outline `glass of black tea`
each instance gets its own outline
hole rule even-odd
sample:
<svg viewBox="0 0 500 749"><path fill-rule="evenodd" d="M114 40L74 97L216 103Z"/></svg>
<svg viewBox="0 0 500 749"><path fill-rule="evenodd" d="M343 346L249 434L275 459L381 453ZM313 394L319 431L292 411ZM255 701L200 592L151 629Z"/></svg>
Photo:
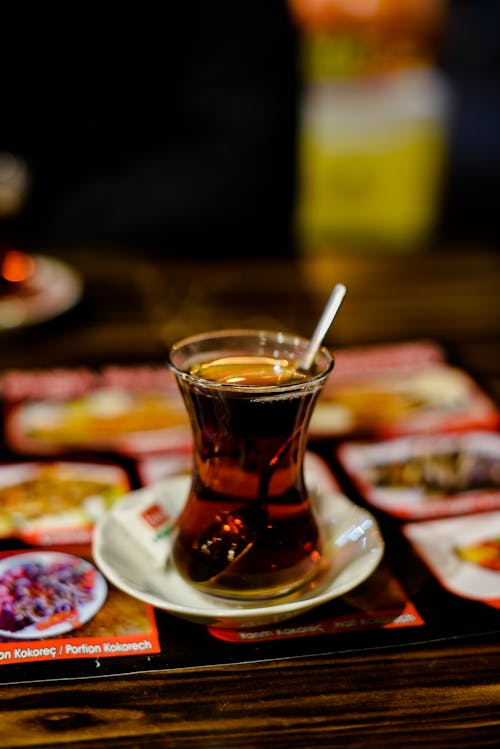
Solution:
<svg viewBox="0 0 500 749"><path fill-rule="evenodd" d="M173 561L182 577L198 588L210 594L247 600L268 599L286 595L311 581L321 569L322 539L304 479L303 466L308 424L318 396L333 366L333 358L325 347L319 350L310 369L303 372L299 366L309 344L306 339L277 332L250 330L220 330L183 339L170 348L169 364L175 375L189 415L193 434L194 452L191 489L177 526L172 555Z"/></svg>

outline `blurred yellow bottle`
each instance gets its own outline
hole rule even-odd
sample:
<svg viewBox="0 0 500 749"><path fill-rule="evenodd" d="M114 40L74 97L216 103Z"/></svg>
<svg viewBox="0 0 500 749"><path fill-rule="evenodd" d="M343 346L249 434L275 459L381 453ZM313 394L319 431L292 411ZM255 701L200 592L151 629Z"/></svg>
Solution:
<svg viewBox="0 0 500 749"><path fill-rule="evenodd" d="M392 6L402 12L406 7L407 15L390 14L391 2L356 2L351 5L335 0L309 4L316 11L322 5L338 12L333 21L311 14L307 25L304 14L307 0L302 0L301 4L303 93L301 103L298 148L298 169L299 183L296 216L297 231L300 247L306 252L322 251L336 245L405 250L423 246L432 233L439 203L441 181L445 165L450 96L446 82L432 66L428 23L436 24L439 13L409 26L408 9L416 7L410 0ZM341 16L342 6L373 11L372 25L368 24L369 16ZM432 4L424 2L418 7L430 10Z"/></svg>

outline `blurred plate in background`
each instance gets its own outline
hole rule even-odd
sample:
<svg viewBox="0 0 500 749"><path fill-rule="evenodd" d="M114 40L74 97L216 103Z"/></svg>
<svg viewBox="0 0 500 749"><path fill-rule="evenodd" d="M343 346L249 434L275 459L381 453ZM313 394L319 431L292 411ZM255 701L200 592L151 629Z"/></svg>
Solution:
<svg viewBox="0 0 500 749"><path fill-rule="evenodd" d="M83 288L83 282L80 274L64 262L58 259L41 255L35 255L35 269L33 275L25 281L16 293L10 293L0 298L0 330L15 329L43 322L59 315L71 308L80 300Z"/></svg>

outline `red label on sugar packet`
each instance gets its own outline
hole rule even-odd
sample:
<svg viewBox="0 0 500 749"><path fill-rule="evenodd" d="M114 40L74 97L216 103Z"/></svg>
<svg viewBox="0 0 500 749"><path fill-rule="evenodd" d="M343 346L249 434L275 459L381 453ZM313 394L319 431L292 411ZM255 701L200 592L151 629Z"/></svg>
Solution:
<svg viewBox="0 0 500 749"><path fill-rule="evenodd" d="M140 516L144 522L154 530L156 530L161 527L170 522L172 519L171 515L164 510L158 503L154 503L145 509Z"/></svg>

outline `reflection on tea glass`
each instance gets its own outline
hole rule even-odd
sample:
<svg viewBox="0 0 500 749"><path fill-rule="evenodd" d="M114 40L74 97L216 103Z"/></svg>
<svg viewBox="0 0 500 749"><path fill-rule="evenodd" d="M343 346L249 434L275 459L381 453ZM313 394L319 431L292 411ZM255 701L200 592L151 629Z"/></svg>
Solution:
<svg viewBox="0 0 500 749"><path fill-rule="evenodd" d="M194 457L191 490L179 522L173 548L173 561L182 576L200 589L213 594L246 599L270 598L286 594L309 582L322 568L322 541L303 475L303 462L308 426L316 400L333 366L333 360L327 349L321 347L307 372L300 368L309 344L307 340L278 332L222 330L185 339L172 346L169 362L178 382L190 419L194 442Z"/></svg>

